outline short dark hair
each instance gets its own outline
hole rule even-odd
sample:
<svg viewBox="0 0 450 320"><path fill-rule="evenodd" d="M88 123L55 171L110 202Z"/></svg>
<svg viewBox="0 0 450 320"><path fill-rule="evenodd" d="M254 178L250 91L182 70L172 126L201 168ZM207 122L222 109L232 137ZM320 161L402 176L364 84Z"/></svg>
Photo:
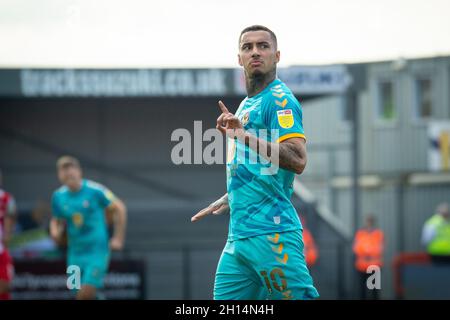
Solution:
<svg viewBox="0 0 450 320"><path fill-rule="evenodd" d="M81 166L79 160L74 157L66 155L59 158L56 163L57 169L61 169L66 168L71 166L76 167L81 169Z"/></svg>
<svg viewBox="0 0 450 320"><path fill-rule="evenodd" d="M241 31L239 38L239 48L240 46L240 42L243 34L247 32L256 31L265 31L269 33L275 45L275 50L277 47L277 38L274 32L268 28L264 26L260 25L254 25L247 27Z"/></svg>

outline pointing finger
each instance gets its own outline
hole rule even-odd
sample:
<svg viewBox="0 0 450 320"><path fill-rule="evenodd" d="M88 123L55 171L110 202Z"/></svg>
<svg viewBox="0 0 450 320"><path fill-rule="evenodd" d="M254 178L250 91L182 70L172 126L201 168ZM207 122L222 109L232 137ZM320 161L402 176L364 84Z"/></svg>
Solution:
<svg viewBox="0 0 450 320"><path fill-rule="evenodd" d="M220 100L218 103L220 108L222 112L227 114L230 113L229 111L222 101Z"/></svg>

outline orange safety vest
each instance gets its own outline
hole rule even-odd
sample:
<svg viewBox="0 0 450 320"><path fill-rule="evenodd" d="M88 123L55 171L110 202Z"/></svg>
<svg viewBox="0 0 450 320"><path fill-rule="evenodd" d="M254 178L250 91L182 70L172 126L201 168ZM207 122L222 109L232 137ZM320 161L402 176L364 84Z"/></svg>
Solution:
<svg viewBox="0 0 450 320"><path fill-rule="evenodd" d="M358 271L362 272L366 272L369 266L374 265L380 267L383 265L383 253L384 233L379 229L375 229L371 231L365 229L361 229L357 231L354 241L353 251L356 255L355 267Z"/></svg>
<svg viewBox="0 0 450 320"><path fill-rule="evenodd" d="M312 235L308 229L304 228L303 231L304 251L306 262L308 267L309 267L313 266L316 262L318 258L318 251L313 238Z"/></svg>

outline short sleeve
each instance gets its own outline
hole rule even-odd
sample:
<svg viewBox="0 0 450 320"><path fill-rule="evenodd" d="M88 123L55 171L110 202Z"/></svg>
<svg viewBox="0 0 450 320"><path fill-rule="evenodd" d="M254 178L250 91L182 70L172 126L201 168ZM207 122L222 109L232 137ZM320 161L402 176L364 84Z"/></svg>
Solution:
<svg viewBox="0 0 450 320"><path fill-rule="evenodd" d="M112 192L112 191L102 185L99 185L99 187L97 190L97 196L99 200L100 205L104 208L108 207L116 198L116 197Z"/></svg>
<svg viewBox="0 0 450 320"><path fill-rule="evenodd" d="M272 135L272 142L281 142L290 138L298 137L306 139L305 137L302 120L302 109L300 104L297 99L290 94L281 92L277 93L272 91L272 94L265 99L263 109L263 120L268 129L277 131L276 135Z"/></svg>

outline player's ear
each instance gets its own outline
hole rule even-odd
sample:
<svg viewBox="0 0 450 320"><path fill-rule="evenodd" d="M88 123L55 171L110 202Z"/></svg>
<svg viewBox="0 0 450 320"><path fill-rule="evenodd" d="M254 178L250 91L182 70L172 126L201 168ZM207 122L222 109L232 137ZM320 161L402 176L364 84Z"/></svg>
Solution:
<svg viewBox="0 0 450 320"><path fill-rule="evenodd" d="M240 54L236 55L238 56L238 62L240 66L243 66L243 64Z"/></svg>
<svg viewBox="0 0 450 320"><path fill-rule="evenodd" d="M278 63L280 60L280 52L278 49L276 52L276 62Z"/></svg>

